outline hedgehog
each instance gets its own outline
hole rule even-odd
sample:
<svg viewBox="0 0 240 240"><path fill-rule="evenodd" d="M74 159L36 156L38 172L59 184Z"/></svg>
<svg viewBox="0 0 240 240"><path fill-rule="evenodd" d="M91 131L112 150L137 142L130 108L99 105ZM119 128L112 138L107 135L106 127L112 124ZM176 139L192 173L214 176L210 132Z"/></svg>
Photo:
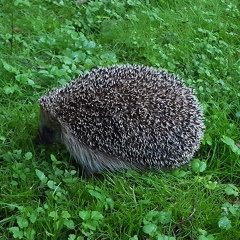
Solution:
<svg viewBox="0 0 240 240"><path fill-rule="evenodd" d="M170 75L164 70L157 70L152 67L135 65L116 65L118 66L101 67L93 69L87 73L83 74L69 82L65 87L55 88L39 99L40 107L40 117L39 132L37 143L50 144L56 141L62 142L76 161L77 165L82 167L88 175L97 174L108 171L117 171L126 169L153 170L170 170L188 164L198 149L205 130L203 113L198 100L194 94L194 90L186 86L183 81L174 75Z"/></svg>

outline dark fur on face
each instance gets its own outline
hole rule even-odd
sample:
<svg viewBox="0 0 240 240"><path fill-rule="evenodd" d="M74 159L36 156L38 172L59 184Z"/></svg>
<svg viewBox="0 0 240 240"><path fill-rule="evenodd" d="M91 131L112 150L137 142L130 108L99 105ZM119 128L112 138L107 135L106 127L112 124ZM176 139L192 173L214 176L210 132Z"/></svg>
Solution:
<svg viewBox="0 0 240 240"><path fill-rule="evenodd" d="M37 137L34 139L34 143L37 145L50 145L54 143L56 139L56 134L54 130L48 127L44 126L42 127L40 127L39 130Z"/></svg>

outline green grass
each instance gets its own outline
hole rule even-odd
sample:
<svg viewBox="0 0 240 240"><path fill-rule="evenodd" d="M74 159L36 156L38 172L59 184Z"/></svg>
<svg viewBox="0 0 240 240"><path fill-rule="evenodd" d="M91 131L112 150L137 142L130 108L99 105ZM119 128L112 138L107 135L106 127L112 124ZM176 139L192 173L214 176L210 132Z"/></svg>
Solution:
<svg viewBox="0 0 240 240"><path fill-rule="evenodd" d="M0 8L0 125L0 239L132 239L197 239L201 240L220 239L239 239L240 215L239 195L240 185L240 151L236 144L240 142L239 128L240 120L240 44L239 31L240 5L238 0L156 1L131 0L125 1L110 0L90 1L82 5L70 0L34 0L30 1L16 0L1 0ZM62 146L56 145L45 148L32 144L37 131L39 115L38 98L46 93L48 89L66 84L70 79L94 67L124 63L143 64L165 69L183 78L188 86L194 88L203 108L205 116L206 132L200 149L191 165L192 169L182 169L171 172L141 172L129 171L121 173L104 174L102 179L93 179L88 182L78 177L78 173L68 153Z"/></svg>

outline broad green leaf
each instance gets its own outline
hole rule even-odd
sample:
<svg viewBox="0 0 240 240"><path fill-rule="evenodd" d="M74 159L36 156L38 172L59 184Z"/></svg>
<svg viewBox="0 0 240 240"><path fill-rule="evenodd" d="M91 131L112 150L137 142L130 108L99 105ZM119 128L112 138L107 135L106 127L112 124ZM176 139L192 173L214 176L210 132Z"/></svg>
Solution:
<svg viewBox="0 0 240 240"><path fill-rule="evenodd" d="M19 216L18 215L17 220L18 226L22 229L28 227L29 224L27 219Z"/></svg>
<svg viewBox="0 0 240 240"><path fill-rule="evenodd" d="M28 160L32 159L33 154L31 153L33 152L27 152L25 155L25 159Z"/></svg>
<svg viewBox="0 0 240 240"><path fill-rule="evenodd" d="M207 165L205 161L202 161L198 159L194 159L191 163L192 170L196 173L204 172L206 169Z"/></svg>
<svg viewBox="0 0 240 240"><path fill-rule="evenodd" d="M150 236L154 235L154 234L157 230L157 226L155 224L149 223L151 224L147 224L143 226L143 232L150 235Z"/></svg>
<svg viewBox="0 0 240 240"><path fill-rule="evenodd" d="M9 231L13 233L13 237L16 239L22 239L23 237L23 231L18 228L20 227L11 227L10 226Z"/></svg>
<svg viewBox="0 0 240 240"><path fill-rule="evenodd" d="M48 179L43 172L37 169L35 169L36 174L42 183L46 183Z"/></svg>
<svg viewBox="0 0 240 240"><path fill-rule="evenodd" d="M71 216L68 211L63 211L62 213L62 217L65 219L67 219L71 217Z"/></svg>
<svg viewBox="0 0 240 240"><path fill-rule="evenodd" d="M53 212L50 212L48 216L50 216L51 217L55 220L59 219L58 213L55 211L51 211Z"/></svg>
<svg viewBox="0 0 240 240"><path fill-rule="evenodd" d="M229 195L233 195L237 197L239 195L239 191L237 187L236 186L232 184L228 184L228 185L225 189L226 194Z"/></svg>
<svg viewBox="0 0 240 240"><path fill-rule="evenodd" d="M90 219L91 215L91 212L89 211L83 211L85 210L79 212L79 217L84 220L86 220Z"/></svg>
<svg viewBox="0 0 240 240"><path fill-rule="evenodd" d="M224 135L223 135L221 139L222 141L223 142L228 145L235 154L240 155L240 150L238 146L237 147L233 139L231 139L231 138Z"/></svg>
<svg viewBox="0 0 240 240"><path fill-rule="evenodd" d="M93 190L90 189L90 190L87 191L91 194L89 195L91 195L100 200L103 200L103 198L102 194L97 191Z"/></svg>
<svg viewBox="0 0 240 240"><path fill-rule="evenodd" d="M97 220L100 220L104 218L104 217L100 212L96 211L92 211L91 215L91 219L99 221Z"/></svg>
<svg viewBox="0 0 240 240"><path fill-rule="evenodd" d="M73 220L68 219L64 219L64 222L63 222L65 226L69 228L70 229L74 229L75 228L75 224L74 224Z"/></svg>
<svg viewBox="0 0 240 240"><path fill-rule="evenodd" d="M219 228L228 230L229 229L232 227L231 224L231 220L229 220L227 216L224 216L220 218L218 222L218 224Z"/></svg>

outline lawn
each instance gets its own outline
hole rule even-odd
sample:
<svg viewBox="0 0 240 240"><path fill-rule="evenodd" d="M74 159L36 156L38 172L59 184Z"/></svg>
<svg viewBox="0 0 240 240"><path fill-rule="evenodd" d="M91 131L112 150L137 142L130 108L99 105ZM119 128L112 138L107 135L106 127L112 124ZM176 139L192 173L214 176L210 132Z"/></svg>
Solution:
<svg viewBox="0 0 240 240"><path fill-rule="evenodd" d="M236 240L240 239L240 42L240 4L238 0L184 0L176 1L156 0L152 1L134 0L123 1L115 0L84 1L64 0L1 0L0 5L0 175L0 240L15 239L44 240L121 239L132 240L149 239L168 240L193 239L204 240L223 239ZM152 66L158 69L163 69L182 78L188 86L194 89L204 111L206 128L205 135L200 148L189 166L169 172L139 172L131 170L115 173L105 173L99 178L94 178L88 181L79 177L80 173L69 153L59 144L47 147L33 145L33 140L37 133L39 118L39 108L38 99L53 87L63 86L73 78L98 66L106 66L126 63Z"/></svg>

